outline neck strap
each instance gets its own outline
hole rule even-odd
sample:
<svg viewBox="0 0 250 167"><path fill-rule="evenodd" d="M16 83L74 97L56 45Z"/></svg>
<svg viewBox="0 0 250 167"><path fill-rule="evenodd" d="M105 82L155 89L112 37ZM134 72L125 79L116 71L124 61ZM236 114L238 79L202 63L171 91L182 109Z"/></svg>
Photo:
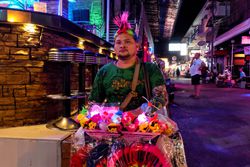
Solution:
<svg viewBox="0 0 250 167"><path fill-rule="evenodd" d="M137 86L138 79L140 67L140 63L139 59L137 59L135 67L135 69L132 82L131 90L124 100L120 106L120 110L122 111L126 108L130 101L131 101L132 97L136 97L137 96L137 92L135 91Z"/></svg>

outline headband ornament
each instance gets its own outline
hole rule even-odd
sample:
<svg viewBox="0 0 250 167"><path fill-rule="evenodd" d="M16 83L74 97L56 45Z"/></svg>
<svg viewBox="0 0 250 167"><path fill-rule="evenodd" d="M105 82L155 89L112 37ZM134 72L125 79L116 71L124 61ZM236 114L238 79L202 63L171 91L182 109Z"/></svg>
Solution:
<svg viewBox="0 0 250 167"><path fill-rule="evenodd" d="M123 12L123 13L117 16L113 19L114 24L116 24L119 28L115 34L115 38L120 34L122 33L126 33L132 36L133 36L133 37L137 42L137 36L136 34L131 27L131 25L128 21L128 19L129 13L126 11Z"/></svg>

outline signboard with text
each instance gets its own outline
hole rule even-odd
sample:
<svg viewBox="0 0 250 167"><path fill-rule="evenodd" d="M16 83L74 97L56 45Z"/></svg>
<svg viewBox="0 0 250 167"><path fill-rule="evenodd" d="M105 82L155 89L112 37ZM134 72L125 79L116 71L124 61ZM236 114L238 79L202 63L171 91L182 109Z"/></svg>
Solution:
<svg viewBox="0 0 250 167"><path fill-rule="evenodd" d="M242 53L241 53L234 54L234 57L237 58L244 58L245 56L246 55Z"/></svg>
<svg viewBox="0 0 250 167"><path fill-rule="evenodd" d="M0 7L8 7L9 4L5 3L0 3Z"/></svg>
<svg viewBox="0 0 250 167"><path fill-rule="evenodd" d="M233 61L234 65L239 65L243 66L245 64L245 60L243 59L234 59Z"/></svg>
<svg viewBox="0 0 250 167"><path fill-rule="evenodd" d="M245 48L244 46L244 54L246 55L250 55L250 46L246 46Z"/></svg>
<svg viewBox="0 0 250 167"><path fill-rule="evenodd" d="M35 11L40 12L47 13L47 3L43 2L34 2L33 6L34 10Z"/></svg>
<svg viewBox="0 0 250 167"><path fill-rule="evenodd" d="M250 36L242 36L241 44L250 44Z"/></svg>
<svg viewBox="0 0 250 167"><path fill-rule="evenodd" d="M245 60L250 61L250 55L248 56L247 57L246 55Z"/></svg>

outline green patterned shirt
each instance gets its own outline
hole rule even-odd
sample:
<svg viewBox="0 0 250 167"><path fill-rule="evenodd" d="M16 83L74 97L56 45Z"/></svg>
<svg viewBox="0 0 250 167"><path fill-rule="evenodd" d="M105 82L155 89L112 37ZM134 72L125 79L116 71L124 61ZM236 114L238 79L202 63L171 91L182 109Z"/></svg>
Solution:
<svg viewBox="0 0 250 167"><path fill-rule="evenodd" d="M103 103L105 99L107 103L117 103L121 104L123 102L127 95L131 90L131 86L133 78L134 71L135 69L135 65L131 67L124 69L119 68L113 63L109 63L102 67L98 72L95 78L91 93L89 99L91 102ZM146 102L142 97L142 96L146 97L145 84L143 77L143 71L141 67L140 70L136 91L139 95L137 97L133 97L125 110L130 110L138 108L141 104ZM165 84L164 79L160 70L156 64L150 63L145 63L145 68L148 72L150 83L151 89L157 86L163 85Z"/></svg>

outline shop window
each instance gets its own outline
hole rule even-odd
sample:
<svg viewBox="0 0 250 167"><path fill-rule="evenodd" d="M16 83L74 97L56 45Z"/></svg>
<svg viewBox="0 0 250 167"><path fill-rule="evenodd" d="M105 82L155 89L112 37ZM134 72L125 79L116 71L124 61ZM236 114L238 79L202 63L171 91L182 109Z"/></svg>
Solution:
<svg viewBox="0 0 250 167"><path fill-rule="evenodd" d="M89 22L90 18L89 9L82 9L80 10L73 10L73 21L78 21Z"/></svg>

